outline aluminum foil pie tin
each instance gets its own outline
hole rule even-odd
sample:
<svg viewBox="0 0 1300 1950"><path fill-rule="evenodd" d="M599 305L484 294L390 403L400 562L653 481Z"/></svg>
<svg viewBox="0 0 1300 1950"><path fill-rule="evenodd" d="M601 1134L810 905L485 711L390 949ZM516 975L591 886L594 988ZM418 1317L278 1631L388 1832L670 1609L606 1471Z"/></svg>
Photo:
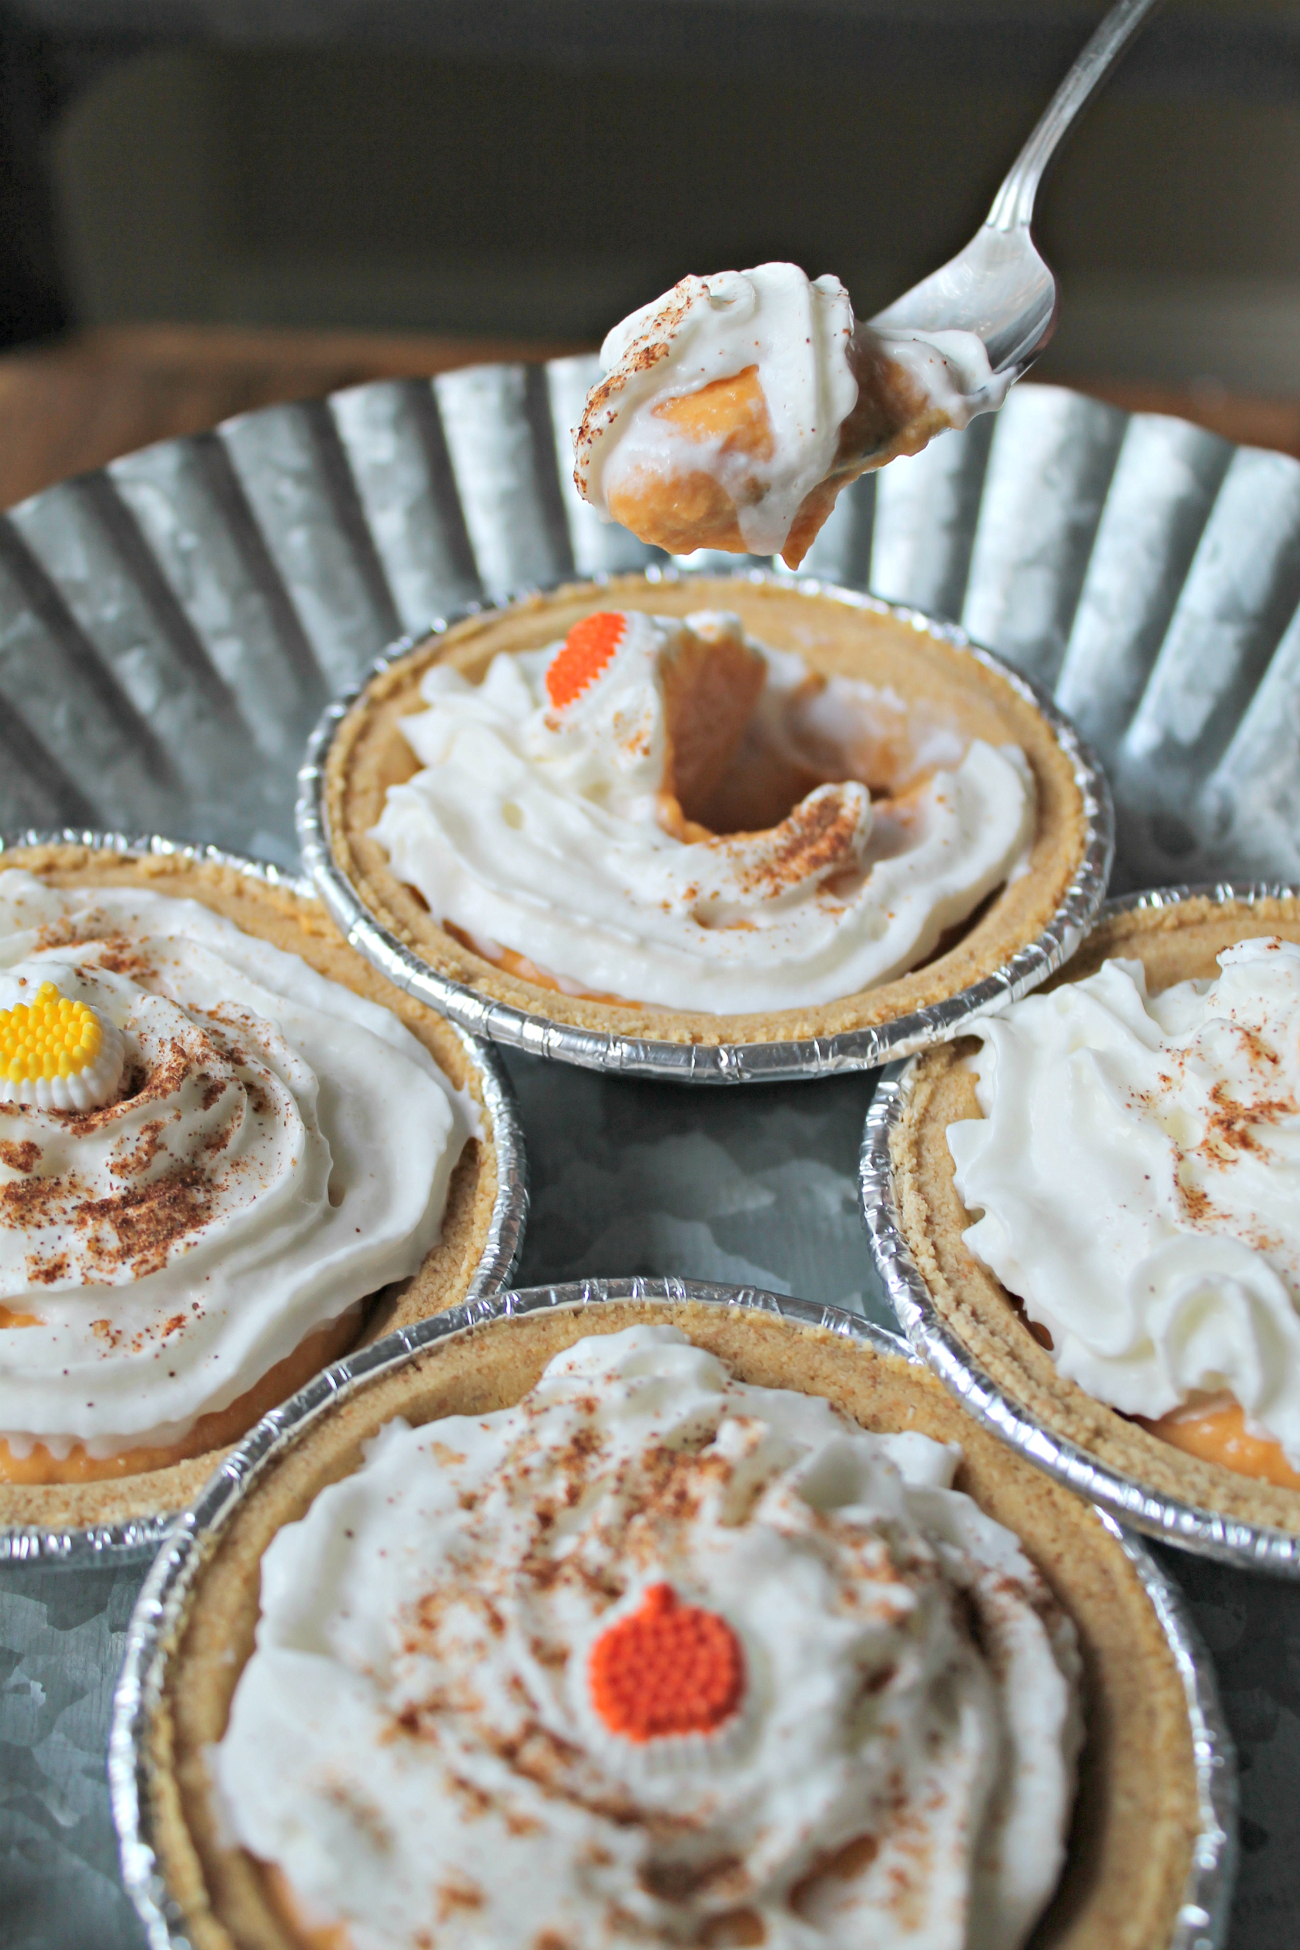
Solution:
<svg viewBox="0 0 1300 1950"><path fill-rule="evenodd" d="M912 1350L946 1385L973 1416L1036 1465L1133 1528L1194 1553L1247 1570L1300 1578L1300 1535L1236 1519L1156 1493L1038 1423L980 1366L938 1310L903 1235L894 1189L889 1143L908 1101L913 1065L901 1062L887 1069L878 1083L865 1123L859 1170L861 1207L878 1273ZM1105 904L1100 919L1127 912L1164 909L1195 896L1246 903L1267 898L1300 897L1300 887L1279 883L1221 884L1173 887L1121 897Z"/></svg>
<svg viewBox="0 0 1300 1950"><path fill-rule="evenodd" d="M885 1023L809 1040L714 1044L657 1041L580 1028L540 1013L524 1011L440 973L370 912L336 861L329 832L325 778L332 743L347 714L374 676L417 646L406 639L382 656L323 713L312 735L300 777L298 833L304 867L347 939L391 981L470 1031L542 1056L612 1073L688 1083L737 1083L791 1080L879 1067L882 1063L961 1034L971 1019L996 1011L1038 986L1076 950L1103 900L1115 843L1110 791L1098 760L1040 686L967 638L962 629L854 590L732 563L726 573L749 583L795 588L866 613L891 616L910 628L935 636L998 675L1043 716L1070 764L1082 802L1087 837L1078 866L1046 928L990 975L947 999ZM688 580L688 572L652 566L646 570L648 601L663 583ZM466 615L499 606L479 604ZM607 576L591 578L598 589Z"/></svg>
<svg viewBox="0 0 1300 1950"><path fill-rule="evenodd" d="M483 1297L397 1333L340 1361L257 1425L215 1474L193 1507L181 1516L152 1567L132 1616L115 1701L107 1767L124 1884L142 1920L149 1950L190 1950L185 1918L164 1884L155 1848L148 1754L151 1723L161 1697L169 1652L180 1628L195 1574L249 1490L296 1439L367 1379L399 1369L426 1348L492 1320L554 1308L583 1309L612 1301L689 1302L776 1314L912 1360L905 1342L846 1311L746 1288L663 1279L634 1278L583 1282ZM1173 1654L1184 1687L1197 1777L1200 1825L1184 1897L1169 1950L1218 1950L1225 1940L1235 1867L1236 1775L1234 1751L1221 1710L1213 1668L1181 1598L1139 1539L1103 1512L1102 1520L1134 1566Z"/></svg>
<svg viewBox="0 0 1300 1950"><path fill-rule="evenodd" d="M528 1208L528 1182L523 1136L513 1089L500 1058L490 1045L458 1028L468 1062L476 1073L491 1124L498 1188L483 1254L469 1291L469 1301L489 1300L507 1287L518 1263ZM37 1526L0 1526L0 1563L22 1561L89 1569L153 1555L170 1526L173 1516L164 1514L81 1529L47 1529ZM212 863L310 900L316 890L303 878L270 865L210 847L189 846L155 834L132 837L114 833L65 829L56 831L27 831L0 835L0 864L6 851L40 845L72 845L111 851L131 857L166 857Z"/></svg>

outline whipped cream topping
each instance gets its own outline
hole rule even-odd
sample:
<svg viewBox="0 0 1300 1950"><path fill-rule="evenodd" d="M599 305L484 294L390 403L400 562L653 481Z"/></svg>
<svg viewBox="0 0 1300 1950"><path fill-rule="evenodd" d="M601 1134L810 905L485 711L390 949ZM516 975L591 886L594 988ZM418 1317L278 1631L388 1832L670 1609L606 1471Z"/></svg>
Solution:
<svg viewBox="0 0 1300 1950"><path fill-rule="evenodd" d="M835 458L839 429L858 397L847 354L854 327L851 299L837 278L827 275L812 281L795 265L772 263L743 273L727 271L708 278L691 276L614 327L600 348L604 381L595 389L575 438L576 482L582 495L608 517L608 495L638 469L665 476L703 470L729 486L746 546L759 555L779 553L804 497L826 476ZM692 441L654 408L755 365L770 424L770 453L731 452L724 440Z"/></svg>
<svg viewBox="0 0 1300 1950"><path fill-rule="evenodd" d="M357 1474L328 1488L265 1552L256 1648L238 1681L226 1734L209 1758L223 1819L235 1839L283 1872L304 1921L341 1924L352 1950L460 1950L464 1945L762 1942L771 1950L911 1946L935 1950L1018 1950L1052 1892L1062 1865L1080 1731L1075 1635L1013 1536L949 1486L959 1453L919 1434L867 1435L821 1398L745 1385L673 1327L642 1325L562 1352L517 1408L382 1430ZM623 1692L635 1725L623 1726L618 1673L667 1628L677 1652ZM710 1731L674 1731L673 1672L689 1663L689 1712Z"/></svg>
<svg viewBox="0 0 1300 1950"><path fill-rule="evenodd" d="M204 905L143 890L104 887L57 889L17 868L0 873L0 1012L30 1001L46 981L121 1037L126 1059L116 1098L84 1112L0 1101L0 1309L26 1323L0 1331L0 1431L19 1454L36 1438L63 1456L74 1438L102 1457L137 1444L176 1441L203 1412L228 1406L308 1336L387 1283L413 1273L437 1239L450 1175L469 1130L468 1112L421 1044L387 1011L318 974L299 958L249 935Z"/></svg>
<svg viewBox="0 0 1300 1950"><path fill-rule="evenodd" d="M956 1122L947 1131L958 1191L968 1210L983 1215L964 1234L967 1244L1050 1334L1056 1366L1091 1395L1125 1413L1157 1420L1196 1393L1229 1391L1245 1412L1249 1430L1279 1442L1293 1468L1300 1458L1300 946L1268 937L1244 941L1221 954L1216 979L1184 981L1150 997L1141 962L1122 960L971 1026L983 1045L973 1060L982 1119Z"/></svg>
<svg viewBox="0 0 1300 1950"><path fill-rule="evenodd" d="M418 889L434 916L463 930L493 959L504 945L575 988L670 1008L725 1013L819 1005L879 983L914 965L1008 875L1033 839L1033 779L1019 749L966 740L922 707L913 717L892 694L844 678L818 679L799 658L746 639L735 618L703 611L684 621L629 611L617 650L572 702L557 710L547 692L547 673L563 646L496 657L479 685L445 665L433 665L420 684L427 710L403 717L400 727L423 769L390 789L375 833L399 878ZM731 772L802 767L806 795L774 826L704 836L662 823L673 755L665 672L692 637L762 658L762 685ZM909 746L912 754L894 764L900 796L876 805L852 771L887 745Z"/></svg>
<svg viewBox="0 0 1300 1950"><path fill-rule="evenodd" d="M976 333L962 330L920 331L858 324L858 340L877 350L885 360L908 375L923 403L916 413L918 432L923 425L927 442L934 432L948 429L963 430L977 415L1000 408L1015 378L1012 372L993 373L984 342ZM900 425L886 457L920 450L908 440L907 424Z"/></svg>
<svg viewBox="0 0 1300 1950"><path fill-rule="evenodd" d="M733 509L744 548L759 555L781 554L807 497L838 470L848 478L899 453L916 452L934 433L1001 405L1011 379L992 375L984 345L973 332L876 331L855 321L848 293L834 275L811 280L793 263L769 263L747 271L688 277L613 328L600 348L602 378L592 390L574 437L576 486L605 519L627 519L644 483L682 481L704 474L719 483ZM668 410L674 402L753 369L758 383L750 428L733 418L710 431L682 426Z"/></svg>

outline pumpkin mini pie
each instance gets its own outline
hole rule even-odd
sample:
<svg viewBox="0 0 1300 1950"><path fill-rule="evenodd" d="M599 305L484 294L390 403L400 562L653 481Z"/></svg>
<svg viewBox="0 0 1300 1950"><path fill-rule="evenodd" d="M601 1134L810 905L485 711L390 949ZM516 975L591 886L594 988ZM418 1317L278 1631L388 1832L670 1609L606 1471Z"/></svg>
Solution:
<svg viewBox="0 0 1300 1950"><path fill-rule="evenodd" d="M1185 1679L1138 1568L1102 1515L1039 1475L965 1418L930 1375L897 1352L751 1308L642 1298L530 1309L526 1305L397 1359L268 1457L196 1552L131 1730L145 1827L124 1839L128 1861L149 1849L148 1886L196 1950L468 1950L469 1946L757 1945L1006 1950L1168 1950L1224 1839L1206 1824Z"/></svg>
<svg viewBox="0 0 1300 1950"><path fill-rule="evenodd" d="M301 802L305 849L327 900L366 953L375 932L407 962L403 981L483 1020L494 1035L530 1016L599 1036L688 1045L784 1044L878 1032L996 976L1015 957L1026 982L1059 959L1063 913L1088 913L1102 895L1109 816L1104 787L1070 733L1021 682L944 631L866 599L762 576L657 578L653 573L571 586L463 621L391 662L363 688L324 748L319 803Z"/></svg>
<svg viewBox="0 0 1300 1950"><path fill-rule="evenodd" d="M0 852L0 1524L66 1530L151 1517L180 1508L250 1425L359 1340L462 1301L482 1262L498 1198L494 1119L463 1035L387 987L343 942L315 900L247 865L175 850L130 852L81 844L46 844Z"/></svg>
<svg viewBox="0 0 1300 1950"><path fill-rule="evenodd" d="M1023 1413L1025 1431L1041 1430L1103 1471L1089 1489L1182 1541L1232 1525L1300 1533L1300 928L1300 896L1219 890L1118 902L1061 976L960 1041L920 1057L903 1079L888 1144L897 1226L932 1311L970 1368L988 1378Z"/></svg>

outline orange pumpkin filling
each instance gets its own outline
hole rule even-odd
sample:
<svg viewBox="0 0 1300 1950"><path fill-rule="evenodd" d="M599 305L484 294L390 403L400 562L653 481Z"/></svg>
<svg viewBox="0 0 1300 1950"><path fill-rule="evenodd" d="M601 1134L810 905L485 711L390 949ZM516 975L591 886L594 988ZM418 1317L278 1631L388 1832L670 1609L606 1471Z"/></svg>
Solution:
<svg viewBox="0 0 1300 1950"><path fill-rule="evenodd" d="M1218 1396L1178 1409L1157 1420L1135 1417L1151 1434L1190 1455L1279 1487L1300 1490L1300 1474L1290 1466L1280 1445L1271 1439L1258 1437L1247 1431L1243 1408L1228 1396Z"/></svg>
<svg viewBox="0 0 1300 1950"><path fill-rule="evenodd" d="M25 1456L15 1456L7 1441L0 1439L0 1482L33 1486L82 1483L116 1479L163 1468L230 1445L244 1435L255 1423L353 1345L360 1323L360 1306L352 1306L338 1320L306 1337L292 1353L273 1366L257 1383L225 1408L200 1416L187 1434L170 1445L140 1445L103 1458L90 1455L82 1444L73 1444L65 1458L56 1457L42 1442L35 1442ZM12 1316L3 1325L19 1325L19 1321Z"/></svg>
<svg viewBox="0 0 1300 1950"><path fill-rule="evenodd" d="M627 998L610 993L565 985L561 979L529 958L510 948L482 941L449 921L442 921L443 930L480 958L525 982L558 994L576 995L579 999L626 1007L642 1006Z"/></svg>
<svg viewBox="0 0 1300 1950"><path fill-rule="evenodd" d="M344 1923L313 1923L307 1920L307 1915L286 1875L275 1863L261 1862L260 1867L272 1905L304 1950L352 1950L353 1938Z"/></svg>
<svg viewBox="0 0 1300 1950"><path fill-rule="evenodd" d="M873 334L858 332L849 345L849 363L859 388L856 403L840 428L835 458L828 476L809 490L797 511L780 556L788 567L797 569L830 514L840 492L863 472L901 454L914 454L951 421ZM606 495L610 515L640 538L678 554L704 547L743 554L749 548L740 531L738 502L712 471L703 465L671 473L645 466L635 467ZM671 422L693 444L715 443L722 456L747 456L757 464L771 460L775 447L771 418L756 364L653 407L653 417ZM757 473L738 487L742 504L757 502L764 488Z"/></svg>
<svg viewBox="0 0 1300 1950"><path fill-rule="evenodd" d="M756 364L751 364L732 376L717 379L692 392L662 402L653 409L654 416L679 426L695 443L721 439L724 452L739 451L759 460L771 459L775 446L770 416Z"/></svg>
<svg viewBox="0 0 1300 1950"><path fill-rule="evenodd" d="M623 482L609 492L608 505L613 518L641 537L678 554L705 546L741 553L747 548L740 532L737 506L723 484L704 466L669 475L642 466L631 471ZM653 409L654 417L673 423L693 444L720 441L723 455L746 454L757 462L769 460L774 450L772 425L756 364L708 384L694 392L663 401ZM757 500L762 488L756 477L751 498Z"/></svg>
<svg viewBox="0 0 1300 1950"><path fill-rule="evenodd" d="M638 1609L608 1628L595 1642L589 1660L589 1682L593 1704L608 1730L639 1745L661 1737L713 1732L735 1713L743 1693L745 1673L741 1643L728 1622L717 1613L681 1603L671 1584L661 1583L649 1587Z"/></svg>

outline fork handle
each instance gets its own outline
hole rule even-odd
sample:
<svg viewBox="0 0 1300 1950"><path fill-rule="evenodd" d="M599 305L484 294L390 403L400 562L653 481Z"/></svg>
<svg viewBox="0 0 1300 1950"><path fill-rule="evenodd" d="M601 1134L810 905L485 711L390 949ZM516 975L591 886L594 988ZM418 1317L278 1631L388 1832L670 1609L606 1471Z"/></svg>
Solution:
<svg viewBox="0 0 1300 1950"><path fill-rule="evenodd" d="M1098 26L1054 94L996 194L985 227L1005 232L1030 225L1036 192L1047 165L1068 128L1111 69L1148 14L1161 0L1118 0Z"/></svg>

